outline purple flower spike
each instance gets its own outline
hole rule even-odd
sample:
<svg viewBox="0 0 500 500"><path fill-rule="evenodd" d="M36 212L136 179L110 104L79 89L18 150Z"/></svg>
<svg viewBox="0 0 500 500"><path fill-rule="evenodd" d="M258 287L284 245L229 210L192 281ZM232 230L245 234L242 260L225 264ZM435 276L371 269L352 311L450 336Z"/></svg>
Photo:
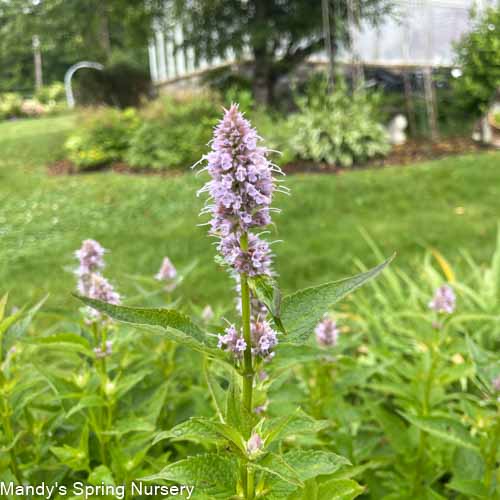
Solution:
<svg viewBox="0 0 500 500"><path fill-rule="evenodd" d="M251 276L262 274L270 274L271 256L269 245L257 235L249 234L248 250L243 250L240 245L241 236L253 228L265 227L271 222L270 209L273 193L276 189L276 183L272 173L281 171L267 160L267 149L258 145L260 139L256 131L238 110L238 106L233 104L215 129L211 152L203 158L207 163L206 169L212 178L200 192L208 192L210 202L203 211L212 214L210 233L220 238L218 249L228 264L239 273L245 273Z"/></svg>
<svg viewBox="0 0 500 500"><path fill-rule="evenodd" d="M218 348L228 351L233 353L236 358L241 358L246 348L246 343L242 336L237 330L234 325L230 325L229 327L225 329L225 335L218 335Z"/></svg>
<svg viewBox="0 0 500 500"><path fill-rule="evenodd" d="M448 285L441 285L436 291L432 301L429 302L428 307L438 313L442 313L451 314L454 312L456 304L456 297L454 292L452 288Z"/></svg>
<svg viewBox="0 0 500 500"><path fill-rule="evenodd" d="M319 345L323 347L327 347L334 346L337 344L340 331L337 326L336 321L327 316L316 326L315 331L316 339Z"/></svg>
<svg viewBox="0 0 500 500"><path fill-rule="evenodd" d="M121 302L121 298L119 293L115 291L113 287L106 278L98 274L93 274L90 278L90 284L88 290L87 296L92 299L100 300L115 305L119 305ZM91 308L88 308L88 315L90 321L94 320L95 321L101 318L101 313L95 309Z"/></svg>
<svg viewBox="0 0 500 500"><path fill-rule="evenodd" d="M90 284L91 275L98 273L104 268L104 254L106 251L96 240L88 239L83 241L81 248L75 252L75 255L79 261L79 266L76 270L78 281L77 287L79 292L84 295L87 295Z"/></svg>

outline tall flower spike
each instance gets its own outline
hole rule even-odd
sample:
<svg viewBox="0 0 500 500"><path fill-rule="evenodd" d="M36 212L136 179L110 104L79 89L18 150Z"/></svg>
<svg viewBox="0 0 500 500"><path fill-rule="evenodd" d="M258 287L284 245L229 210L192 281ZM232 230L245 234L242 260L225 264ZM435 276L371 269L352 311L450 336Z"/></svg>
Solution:
<svg viewBox="0 0 500 500"><path fill-rule="evenodd" d="M75 252L75 255L79 262L79 267L75 270L78 277L78 283L77 287L79 292L85 295L88 294L90 283L90 278L92 274L100 272L104 267L104 254L106 251L96 240L88 239L83 241L80 249Z"/></svg>
<svg viewBox="0 0 500 500"><path fill-rule="evenodd" d="M456 297L454 292L452 288L448 285L441 285L436 291L432 301L429 302L428 307L438 313L445 313L450 314L454 312L456 304Z"/></svg>
<svg viewBox="0 0 500 500"><path fill-rule="evenodd" d="M92 274L90 280L90 284L87 295L90 299L95 299L115 305L119 305L121 302L120 294L114 290L114 288L108 280L99 274ZM97 320L101 318L101 313L95 309L91 308L88 308L88 312L89 320Z"/></svg>
<svg viewBox="0 0 500 500"><path fill-rule="evenodd" d="M211 152L203 158L207 163L205 169L212 178L199 192L209 192L209 202L202 213L209 212L212 216L210 223L210 233L220 238L218 249L228 265L239 273L245 273L250 276L271 273L271 253L269 244L253 233L249 235L248 250L242 250L240 243L241 236L253 228L262 228L271 223L270 210L273 193L276 189L276 183L272 173L281 171L267 159L267 149L258 145L260 139L256 131L234 104L225 113L223 118L215 128Z"/></svg>

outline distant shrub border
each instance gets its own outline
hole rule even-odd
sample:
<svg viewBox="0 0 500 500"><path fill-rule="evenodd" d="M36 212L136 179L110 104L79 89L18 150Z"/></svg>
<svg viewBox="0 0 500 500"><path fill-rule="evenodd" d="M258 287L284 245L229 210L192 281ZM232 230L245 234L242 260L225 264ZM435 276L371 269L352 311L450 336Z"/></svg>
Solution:
<svg viewBox="0 0 500 500"><path fill-rule="evenodd" d="M451 155L477 151L481 147L469 139L452 138L431 144L424 140L410 141L404 145L391 148L384 126L373 117L378 115L378 95L366 91L349 94L346 83L340 82L333 93L326 92L325 80L318 79L311 81L305 96L297 96L297 110L287 117L255 106L250 98L243 108L259 129L272 150L283 152L275 161L287 173L304 172L336 172L342 169L391 165L402 165ZM107 168L123 173L169 174L187 171L203 154L203 147L210 141L210 133L225 102L231 102L235 96L230 93L223 98L218 94L206 91L164 96L148 103L141 109L130 108L123 110L108 107L88 108L80 112L77 127L65 143L66 159L50 167L51 174L75 173Z"/></svg>
<svg viewBox="0 0 500 500"><path fill-rule="evenodd" d="M24 98L21 94L13 92L0 93L0 121L19 118L25 118L29 117L34 118L58 113L66 108L64 98L64 84L57 82L50 85L42 87L33 98Z"/></svg>

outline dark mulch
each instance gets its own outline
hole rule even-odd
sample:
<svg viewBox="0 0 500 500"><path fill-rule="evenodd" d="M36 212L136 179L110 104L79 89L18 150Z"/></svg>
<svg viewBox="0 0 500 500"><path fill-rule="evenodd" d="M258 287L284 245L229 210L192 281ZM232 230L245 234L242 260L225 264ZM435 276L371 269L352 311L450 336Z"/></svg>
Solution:
<svg viewBox="0 0 500 500"><path fill-rule="evenodd" d="M347 168L328 164L301 160L289 163L281 168L286 174L303 173L341 173L349 170L413 164L424 161L449 156L488 150L488 148L467 138L455 137L457 138L447 138L436 142L412 140L401 146L394 146L388 156L371 160L366 163ZM158 170L134 168L123 162L116 162L111 164L86 169L81 172L70 160L61 160L47 167L49 175L64 175L83 174L97 171L108 170L129 175L148 175L169 177L180 175L185 171L169 169Z"/></svg>
<svg viewBox="0 0 500 500"><path fill-rule="evenodd" d="M183 170L168 169L162 170L156 170L144 168L140 168L132 167L126 163L122 162L115 162L111 164L100 165L80 170L69 160L64 159L50 165L47 168L49 175L80 175L100 171L111 171L128 175L147 175L167 177L177 176L183 174Z"/></svg>
<svg viewBox="0 0 500 500"><path fill-rule="evenodd" d="M288 174L299 173L339 173L347 170L412 164L428 160L438 159L443 157L488 150L488 148L470 139L457 137L458 138L449 138L436 142L410 140L406 144L399 146L394 146L389 154L385 157L373 159L366 163L347 168L323 163L319 163L308 161L300 161L292 162L282 167L283 171Z"/></svg>

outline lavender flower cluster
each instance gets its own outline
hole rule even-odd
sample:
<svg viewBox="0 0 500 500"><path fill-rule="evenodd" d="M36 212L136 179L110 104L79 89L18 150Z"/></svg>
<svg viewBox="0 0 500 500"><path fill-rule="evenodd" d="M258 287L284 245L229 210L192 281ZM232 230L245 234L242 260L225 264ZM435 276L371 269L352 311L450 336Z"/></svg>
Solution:
<svg viewBox="0 0 500 500"><path fill-rule="evenodd" d="M104 350L100 347L98 347L94 348L94 353L97 359L103 359L109 356L111 356L112 352L112 341L108 340L105 344L105 348Z"/></svg>
<svg viewBox="0 0 500 500"><path fill-rule="evenodd" d="M259 137L256 131L244 117L236 105L232 105L215 129L211 152L203 158L207 161L206 169L212 178L199 192L209 192L209 202L202 213L211 213L212 217L210 224L212 234L220 238L218 249L228 264L239 273L244 273L250 276L270 273L271 254L269 244L253 233L249 235L248 249L241 248L241 237L251 229L264 227L271 223L270 213L273 193L276 189L276 181L273 177L273 172L280 172L279 168L272 164L267 157L267 149L258 145Z"/></svg>
<svg viewBox="0 0 500 500"><path fill-rule="evenodd" d="M275 354L272 349L278 344L277 334L270 325L268 321L262 320L257 321L252 321L251 325L252 355L256 358L258 357L267 362L272 360ZM247 347L247 344L243 337L241 330L238 330L233 324L225 329L224 335L218 335L218 347L226 351L233 353L236 359L241 360L243 354Z"/></svg>
<svg viewBox="0 0 500 500"><path fill-rule="evenodd" d="M78 278L77 289L80 294L91 298L117 305L120 304L121 299L119 293L115 291L113 287L106 278L102 276L101 271L105 266L104 259L104 255L106 251L97 241L90 239L83 241L81 248L74 253L79 262L79 266L76 271ZM87 321L91 323L102 319L101 313L96 310L88 307L86 310Z"/></svg>
<svg viewBox="0 0 500 500"><path fill-rule="evenodd" d="M438 313L442 313L451 314L454 312L456 304L456 297L454 292L452 288L448 285L442 285L437 289L433 298L429 303L428 306L430 309Z"/></svg>
<svg viewBox="0 0 500 500"><path fill-rule="evenodd" d="M316 339L318 344L322 347L328 347L337 345L339 335L340 331L335 320L328 316L325 316L321 322L316 326L315 331Z"/></svg>

